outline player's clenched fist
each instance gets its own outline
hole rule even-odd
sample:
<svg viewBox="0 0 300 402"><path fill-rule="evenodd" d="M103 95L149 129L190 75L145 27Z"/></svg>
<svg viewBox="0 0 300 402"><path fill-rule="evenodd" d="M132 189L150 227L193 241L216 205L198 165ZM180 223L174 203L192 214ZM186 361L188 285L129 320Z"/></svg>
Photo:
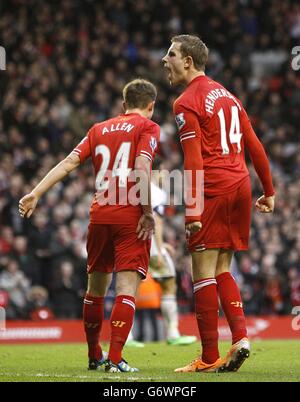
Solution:
<svg viewBox="0 0 300 402"><path fill-rule="evenodd" d="M258 210L262 213L270 213L274 211L275 203L275 196L272 196L266 197L263 195L257 200L255 205Z"/></svg>
<svg viewBox="0 0 300 402"><path fill-rule="evenodd" d="M154 232L155 225L155 221L153 215L150 213L146 214L143 214L140 219L137 226L136 233L138 234L138 238L144 240L151 239L152 236Z"/></svg>
<svg viewBox="0 0 300 402"><path fill-rule="evenodd" d="M201 222L197 221L195 222L191 222L193 223L186 224L186 237L188 238L192 235L196 233L201 230L202 226Z"/></svg>
<svg viewBox="0 0 300 402"><path fill-rule="evenodd" d="M38 198L34 193L30 193L26 195L19 201L19 210L20 216L24 218L24 217L29 218L32 214L36 207L38 200Z"/></svg>

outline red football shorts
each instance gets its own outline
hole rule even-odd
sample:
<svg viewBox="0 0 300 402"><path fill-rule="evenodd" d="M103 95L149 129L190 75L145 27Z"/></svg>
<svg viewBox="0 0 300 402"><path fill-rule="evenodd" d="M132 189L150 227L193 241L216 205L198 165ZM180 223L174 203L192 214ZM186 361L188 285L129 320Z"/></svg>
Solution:
<svg viewBox="0 0 300 402"><path fill-rule="evenodd" d="M190 252L201 251L206 249L217 248L237 250L248 250L248 245L251 219L252 199L250 178L248 177L240 183L238 188L234 191L224 195L212 197L205 197L204 204L204 209L201 221L202 225L202 229L190 237L188 241L188 248Z"/></svg>
<svg viewBox="0 0 300 402"><path fill-rule="evenodd" d="M143 241L138 239L136 233L137 223L131 224L94 224L90 223L88 228L87 243L88 263L86 272L91 273L95 271L107 273L123 271L124 270L130 270L139 272L144 279L147 274L149 262L151 241L149 240Z"/></svg>

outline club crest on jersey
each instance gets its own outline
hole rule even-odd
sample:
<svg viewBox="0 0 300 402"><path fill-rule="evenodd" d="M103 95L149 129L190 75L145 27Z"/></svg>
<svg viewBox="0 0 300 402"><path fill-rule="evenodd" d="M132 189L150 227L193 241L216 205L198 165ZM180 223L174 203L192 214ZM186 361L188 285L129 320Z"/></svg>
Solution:
<svg viewBox="0 0 300 402"><path fill-rule="evenodd" d="M184 118L184 113L181 113L175 116L175 118L176 122L178 126L179 130L181 130L183 126L184 126L186 122Z"/></svg>
<svg viewBox="0 0 300 402"><path fill-rule="evenodd" d="M154 151L157 147L157 140L153 137L151 137L150 144L150 146L153 152L154 152Z"/></svg>

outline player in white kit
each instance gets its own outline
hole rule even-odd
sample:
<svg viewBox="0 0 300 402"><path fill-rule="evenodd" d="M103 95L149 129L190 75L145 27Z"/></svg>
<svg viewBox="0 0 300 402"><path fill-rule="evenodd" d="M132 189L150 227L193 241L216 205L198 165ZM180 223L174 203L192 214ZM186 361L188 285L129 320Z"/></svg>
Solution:
<svg viewBox="0 0 300 402"><path fill-rule="evenodd" d="M149 271L153 279L157 281L160 285L162 290L161 304L161 308L166 334L167 343L171 345L189 345L197 340L196 336L181 336L179 330L179 325L178 308L176 296L177 287L176 284L176 269L171 255L174 254L174 248L169 244L163 242L163 217L167 200L167 195L165 191L152 182L151 187L152 204L156 227L155 233L153 236L150 254Z"/></svg>

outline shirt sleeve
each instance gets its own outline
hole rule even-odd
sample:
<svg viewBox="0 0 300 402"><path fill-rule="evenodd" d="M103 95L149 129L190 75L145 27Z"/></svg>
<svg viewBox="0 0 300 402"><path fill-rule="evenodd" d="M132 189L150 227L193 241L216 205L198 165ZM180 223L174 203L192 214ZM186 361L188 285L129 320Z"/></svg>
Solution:
<svg viewBox="0 0 300 402"><path fill-rule="evenodd" d="M160 137L160 129L158 125L153 123L152 124L146 127L144 127L143 131L140 136L137 148L136 157L141 156L143 156L147 158L152 162L153 162L158 145L158 144Z"/></svg>
<svg viewBox="0 0 300 402"><path fill-rule="evenodd" d="M262 144L256 135L252 127L251 123L247 114L244 109L242 112L242 132L244 136L244 140L246 149L248 149L251 159L257 174L262 184L265 197L272 196L276 193L273 186L271 172L269 162L266 153Z"/></svg>
<svg viewBox="0 0 300 402"><path fill-rule="evenodd" d="M189 223L201 220L201 215L203 208L202 198L204 185L203 166L203 162L201 146L201 130L197 115L193 112L180 105L174 106L175 118L179 131L180 140L184 156L185 186L185 201L186 211L185 222ZM199 177L201 181L199 182Z"/></svg>
<svg viewBox="0 0 300 402"><path fill-rule="evenodd" d="M76 153L78 155L80 159L80 163L82 163L91 156L91 150L90 141L90 137L93 131L94 127L92 127L88 132L87 134L78 145L74 148L72 152Z"/></svg>

